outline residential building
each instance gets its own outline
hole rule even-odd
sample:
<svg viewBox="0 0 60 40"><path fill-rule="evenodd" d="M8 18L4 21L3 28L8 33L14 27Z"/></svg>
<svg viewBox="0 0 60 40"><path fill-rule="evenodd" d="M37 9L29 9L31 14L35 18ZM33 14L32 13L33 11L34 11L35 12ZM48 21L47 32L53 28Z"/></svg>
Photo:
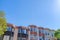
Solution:
<svg viewBox="0 0 60 40"><path fill-rule="evenodd" d="M8 23L7 26L7 30L4 35L3 38L3 40L54 40L54 30L49 29L47 28L39 27L35 25L29 25L28 27L22 26L18 26L11 24Z"/></svg>

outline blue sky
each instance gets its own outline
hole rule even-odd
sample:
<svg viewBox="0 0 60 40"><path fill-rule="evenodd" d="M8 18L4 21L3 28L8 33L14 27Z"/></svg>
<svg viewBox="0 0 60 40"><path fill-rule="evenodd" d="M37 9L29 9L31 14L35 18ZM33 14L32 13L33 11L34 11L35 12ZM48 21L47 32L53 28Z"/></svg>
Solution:
<svg viewBox="0 0 60 40"><path fill-rule="evenodd" d="M25 26L29 26L27 25L33 24L39 26L45 27L46 28L55 29L59 29L60 27L60 0L0 0L0 10L1 10L5 11L8 24L9 23L10 23L20 26L20 25Z"/></svg>

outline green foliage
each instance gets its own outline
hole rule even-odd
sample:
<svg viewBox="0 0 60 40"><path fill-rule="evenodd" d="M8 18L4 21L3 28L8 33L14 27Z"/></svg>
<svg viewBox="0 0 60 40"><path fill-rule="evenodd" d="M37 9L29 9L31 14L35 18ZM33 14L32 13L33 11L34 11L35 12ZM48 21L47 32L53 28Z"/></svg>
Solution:
<svg viewBox="0 0 60 40"><path fill-rule="evenodd" d="M55 31L55 37L59 39L60 37L60 29L59 29Z"/></svg>
<svg viewBox="0 0 60 40"><path fill-rule="evenodd" d="M4 13L5 12L0 11L0 35L4 34L4 33L6 30L7 26L6 19Z"/></svg>

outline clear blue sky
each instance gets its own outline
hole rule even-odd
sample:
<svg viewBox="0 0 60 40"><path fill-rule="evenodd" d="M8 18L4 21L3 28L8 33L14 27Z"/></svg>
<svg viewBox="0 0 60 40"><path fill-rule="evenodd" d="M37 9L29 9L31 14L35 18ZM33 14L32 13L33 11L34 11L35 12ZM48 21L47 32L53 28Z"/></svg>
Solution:
<svg viewBox="0 0 60 40"><path fill-rule="evenodd" d="M0 10L4 10L6 14L7 22L10 23L20 26L18 25L27 26L29 25L32 24L39 26L45 27L46 28L55 29L59 29L60 27L60 0L0 0Z"/></svg>

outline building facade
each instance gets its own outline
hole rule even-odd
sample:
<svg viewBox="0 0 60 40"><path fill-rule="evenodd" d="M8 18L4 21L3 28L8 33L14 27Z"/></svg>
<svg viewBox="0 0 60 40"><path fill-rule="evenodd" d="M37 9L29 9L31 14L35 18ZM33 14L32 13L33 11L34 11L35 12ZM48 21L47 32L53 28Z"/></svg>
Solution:
<svg viewBox="0 0 60 40"><path fill-rule="evenodd" d="M8 22L7 26L7 30L4 35L3 38L3 40L54 40L54 30L51 30L47 28L39 27L38 27L34 25L29 25L28 27L20 26L16 26L12 24L9 24Z"/></svg>

